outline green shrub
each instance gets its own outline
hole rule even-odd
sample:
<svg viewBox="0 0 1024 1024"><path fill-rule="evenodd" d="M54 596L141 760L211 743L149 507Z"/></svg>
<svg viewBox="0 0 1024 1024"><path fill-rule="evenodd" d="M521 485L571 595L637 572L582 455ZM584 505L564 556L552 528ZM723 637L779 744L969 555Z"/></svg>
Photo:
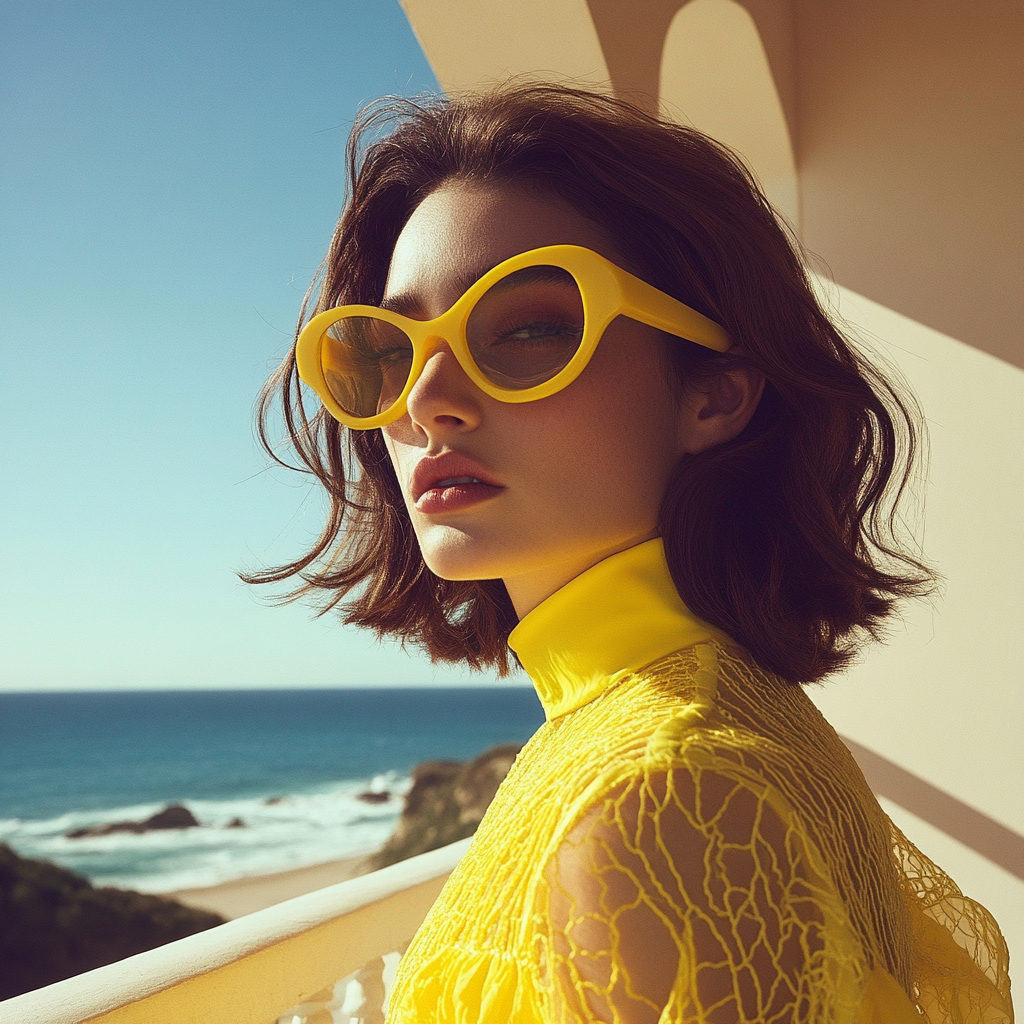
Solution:
<svg viewBox="0 0 1024 1024"><path fill-rule="evenodd" d="M49 984L223 923L220 915L190 908L170 899L111 887L96 888L84 877L46 861L21 857L4 844L0 846L0 998L6 998Z"/></svg>

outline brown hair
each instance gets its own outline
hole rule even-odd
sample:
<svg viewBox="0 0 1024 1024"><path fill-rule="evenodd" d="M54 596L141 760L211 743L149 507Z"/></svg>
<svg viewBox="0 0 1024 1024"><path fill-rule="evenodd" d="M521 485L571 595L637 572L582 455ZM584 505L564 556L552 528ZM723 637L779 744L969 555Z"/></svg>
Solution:
<svg viewBox="0 0 1024 1024"><path fill-rule="evenodd" d="M394 245L408 217L425 196L451 179L514 184L562 199L605 230L633 271L723 325L745 354L720 356L686 343L671 346L680 379L688 387L741 357L764 373L768 383L754 418L736 440L682 460L665 493L660 523L675 586L690 609L746 646L760 663L792 682L814 681L847 662L866 632L875 635L897 598L923 591L930 574L897 541L896 504L906 489L916 445L914 405L849 345L819 306L794 246L746 168L729 150L691 128L661 121L609 97L556 86L520 85L462 99L391 100L364 112L348 144L348 199L321 271L315 312L344 303L380 302ZM243 576L250 583L280 582L298 574L302 581L285 599L321 592L323 612L341 605L344 620L424 647L435 660L509 670L507 638L517 618L501 581L446 581L425 566L380 431L349 432L321 409L308 415L292 352L267 384L259 402L260 436L270 455L280 462L267 437L267 416L279 397L289 440L303 470L316 476L331 497L327 523L310 551L288 564Z"/></svg>

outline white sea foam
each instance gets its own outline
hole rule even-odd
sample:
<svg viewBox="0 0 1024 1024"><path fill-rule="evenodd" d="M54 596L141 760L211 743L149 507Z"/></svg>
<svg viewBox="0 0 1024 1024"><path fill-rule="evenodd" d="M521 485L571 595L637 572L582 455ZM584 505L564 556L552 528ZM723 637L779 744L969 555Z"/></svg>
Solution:
<svg viewBox="0 0 1024 1024"><path fill-rule="evenodd" d="M391 773L369 779L340 781L301 793L226 800L182 800L202 827L68 839L67 833L73 829L126 820L141 821L165 807L165 802L66 814L46 820L0 820L0 839L25 856L46 858L85 875L94 883L157 893L213 885L242 877L266 874L369 853L379 847L392 832L411 780ZM367 790L392 794L388 802L375 804L356 799ZM236 817L244 822L244 827L228 827Z"/></svg>

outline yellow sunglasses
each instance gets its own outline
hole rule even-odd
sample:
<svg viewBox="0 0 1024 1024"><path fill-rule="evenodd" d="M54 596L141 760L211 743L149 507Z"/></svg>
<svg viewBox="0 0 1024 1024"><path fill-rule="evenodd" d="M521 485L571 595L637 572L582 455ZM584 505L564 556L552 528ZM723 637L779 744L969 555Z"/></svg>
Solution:
<svg viewBox="0 0 1024 1024"><path fill-rule="evenodd" d="M429 321L416 320L389 309L365 305L347 305L329 309L313 317L300 333L295 346L299 377L315 391L331 415L351 429L371 429L389 424L405 414L407 398L429 357L442 341L448 345L466 374L485 394L505 403L524 403L551 396L573 382L587 365L608 325L620 314L720 353L732 345L728 335L718 324L589 249L572 245L553 245L516 255L483 274L443 315Z"/></svg>

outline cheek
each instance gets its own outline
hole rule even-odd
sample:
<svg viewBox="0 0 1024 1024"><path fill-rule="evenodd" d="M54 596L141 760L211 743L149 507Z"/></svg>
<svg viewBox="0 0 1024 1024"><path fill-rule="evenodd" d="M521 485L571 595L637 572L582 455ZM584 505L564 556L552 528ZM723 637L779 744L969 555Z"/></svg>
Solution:
<svg viewBox="0 0 1024 1024"><path fill-rule="evenodd" d="M659 505L668 477L680 458L675 397L643 368L618 366L613 374L595 374L589 379L580 379L564 391L537 405L543 416L524 417L519 436L523 452L530 450L549 487L560 492L564 500L578 504L582 517L599 513L588 505L596 501L609 511L637 503L644 507L636 511L648 516L653 503Z"/></svg>
<svg viewBox="0 0 1024 1024"><path fill-rule="evenodd" d="M683 454L680 439L680 400L670 382L670 368L663 350L663 343L653 331L630 324L630 329L608 334L601 342L605 346L604 359L598 363L590 380L581 379L585 392L579 395L579 413L608 467L623 479L639 483L653 476L652 485L662 488L666 474Z"/></svg>

